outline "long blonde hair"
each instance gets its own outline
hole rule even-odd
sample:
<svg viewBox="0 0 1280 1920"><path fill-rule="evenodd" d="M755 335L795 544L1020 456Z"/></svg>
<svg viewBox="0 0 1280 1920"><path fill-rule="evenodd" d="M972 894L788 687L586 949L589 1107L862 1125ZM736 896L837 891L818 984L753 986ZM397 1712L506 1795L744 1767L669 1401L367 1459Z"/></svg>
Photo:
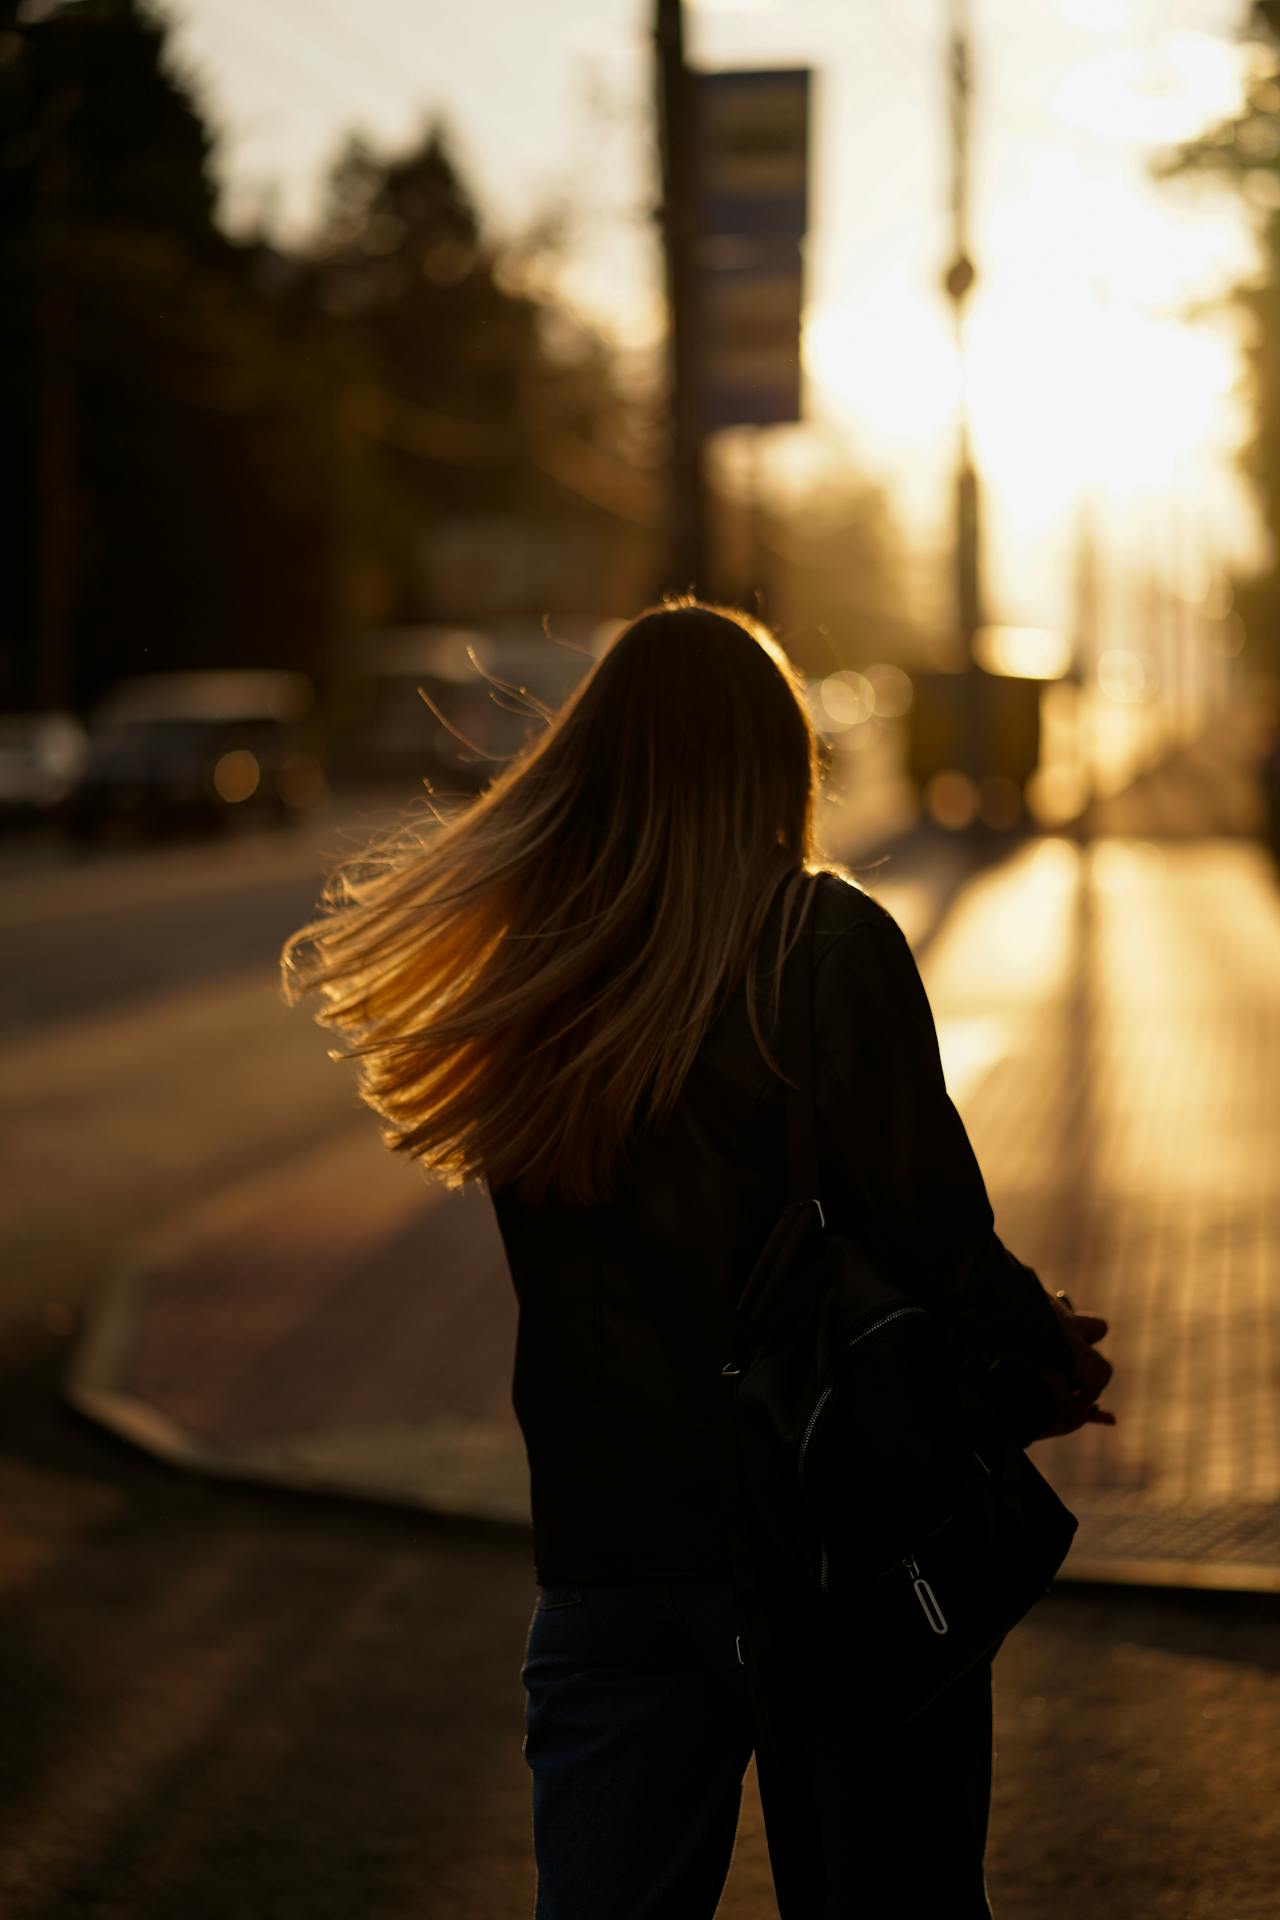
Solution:
<svg viewBox="0 0 1280 1920"><path fill-rule="evenodd" d="M289 937L281 956L283 995L291 1004L318 989L325 1003L315 1018L355 1042L330 1057L357 1061L360 1097L383 1119L383 1142L434 1169L451 1188L479 1178L587 1206L609 1199L630 1146L670 1116L707 1028L745 975L750 1026L765 1059L771 1059L757 1019L757 941L775 894L784 887L771 1016L776 1017L781 964L800 925L816 860L814 818L819 749L798 673L769 631L746 613L682 598L645 611L621 632L560 709L478 798L454 815L413 821L328 879L316 919Z"/></svg>

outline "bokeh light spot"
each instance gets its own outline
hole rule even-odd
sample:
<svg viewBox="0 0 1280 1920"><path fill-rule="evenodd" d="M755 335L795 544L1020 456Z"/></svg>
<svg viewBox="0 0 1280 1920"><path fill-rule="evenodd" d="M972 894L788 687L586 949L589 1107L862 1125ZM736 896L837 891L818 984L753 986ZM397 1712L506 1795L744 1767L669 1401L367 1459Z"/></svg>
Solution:
<svg viewBox="0 0 1280 1920"><path fill-rule="evenodd" d="M872 683L860 672L844 669L827 676L821 683L820 696L822 707L831 725L840 729L859 725L870 717L875 707L876 697Z"/></svg>
<svg viewBox="0 0 1280 1920"><path fill-rule="evenodd" d="M979 813L980 797L977 786L969 776L957 770L944 770L934 775L927 783L924 794L926 810L939 826L957 832L971 825Z"/></svg>
<svg viewBox="0 0 1280 1920"><path fill-rule="evenodd" d="M242 803L255 793L260 783L260 768L256 756L247 749L229 749L219 757L213 772L213 785L220 798L230 804Z"/></svg>

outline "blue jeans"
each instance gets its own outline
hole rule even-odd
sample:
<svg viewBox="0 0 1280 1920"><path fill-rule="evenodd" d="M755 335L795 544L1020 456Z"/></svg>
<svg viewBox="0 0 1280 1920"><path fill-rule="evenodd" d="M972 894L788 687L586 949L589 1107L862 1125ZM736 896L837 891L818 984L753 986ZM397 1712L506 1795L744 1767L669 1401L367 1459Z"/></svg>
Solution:
<svg viewBox="0 0 1280 1920"><path fill-rule="evenodd" d="M522 1675L527 1692L525 1755L533 1775L534 1848L538 1873L537 1920L712 1920L724 1885L735 1839L743 1777L753 1749L781 1920L841 1920L931 1912L943 1920L991 1920L982 1872L991 1784L991 1664L976 1669L902 1733L853 1745L833 1742L791 1691L761 1680L751 1656L757 1618L722 1578L539 1588Z"/></svg>

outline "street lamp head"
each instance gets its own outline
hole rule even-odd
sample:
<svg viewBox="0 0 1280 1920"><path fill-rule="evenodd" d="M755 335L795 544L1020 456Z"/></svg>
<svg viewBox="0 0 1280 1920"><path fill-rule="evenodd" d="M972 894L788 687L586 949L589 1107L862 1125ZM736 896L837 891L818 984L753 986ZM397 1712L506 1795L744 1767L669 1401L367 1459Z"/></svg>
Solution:
<svg viewBox="0 0 1280 1920"><path fill-rule="evenodd" d="M944 276L943 284L948 297L958 305L967 296L976 279L976 270L972 261L966 254L960 254L949 265Z"/></svg>

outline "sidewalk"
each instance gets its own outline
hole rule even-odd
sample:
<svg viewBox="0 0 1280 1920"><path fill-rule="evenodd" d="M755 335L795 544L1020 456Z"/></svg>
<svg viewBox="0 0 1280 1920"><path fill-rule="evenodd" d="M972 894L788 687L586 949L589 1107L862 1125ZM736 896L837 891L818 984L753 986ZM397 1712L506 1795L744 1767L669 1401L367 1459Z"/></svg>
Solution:
<svg viewBox="0 0 1280 1920"><path fill-rule="evenodd" d="M1110 1318L1117 1425L1040 1445L1035 1456L1082 1520L1065 1576L1280 1589L1280 1451L1276 1391L1280 1354L1280 1200L1274 1175L1280 1132L1280 896L1264 853L1248 840L1110 838L1086 848L1062 839L1035 841L965 886L922 957L952 1091L983 1167L1002 1236L1045 1280ZM496 1230L482 1196L446 1197L381 1147L373 1122L360 1115L337 1144L215 1197L133 1247L118 1283L78 1346L67 1391L76 1406L163 1455L210 1471L524 1522L528 1481L508 1397L514 1309ZM947 883L928 863L874 886L917 941L928 925L919 901Z"/></svg>
<svg viewBox="0 0 1280 1920"><path fill-rule="evenodd" d="M1002 1237L1052 1285L1108 1318L1115 1380L1104 1400L1119 1422L1039 1445L1034 1456L1082 1520L1068 1576L1280 1589L1280 1185L1280 895L1264 853L1248 842L1110 840L1085 848L1049 839L968 888L924 968L937 1015L949 1083L986 1176Z"/></svg>

